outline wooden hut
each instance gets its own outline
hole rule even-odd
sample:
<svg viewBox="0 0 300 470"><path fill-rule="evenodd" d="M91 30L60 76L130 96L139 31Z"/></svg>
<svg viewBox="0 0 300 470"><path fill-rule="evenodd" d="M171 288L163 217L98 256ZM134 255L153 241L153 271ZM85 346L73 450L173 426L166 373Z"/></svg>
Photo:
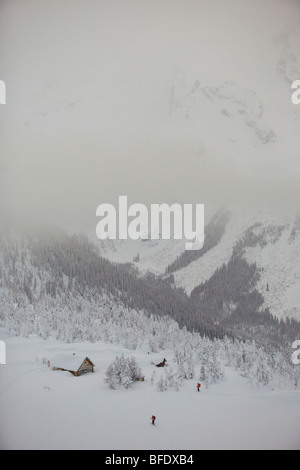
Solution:
<svg viewBox="0 0 300 470"><path fill-rule="evenodd" d="M53 370L67 371L71 373L75 376L79 376L88 372L94 372L94 368L95 366L91 360L87 357L83 356L78 356L74 354L71 356L57 356L52 362L53 366Z"/></svg>

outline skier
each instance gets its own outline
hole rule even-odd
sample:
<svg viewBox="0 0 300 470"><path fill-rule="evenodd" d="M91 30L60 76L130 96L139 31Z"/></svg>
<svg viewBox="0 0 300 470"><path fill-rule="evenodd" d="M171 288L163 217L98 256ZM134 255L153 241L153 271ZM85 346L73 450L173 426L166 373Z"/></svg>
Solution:
<svg viewBox="0 0 300 470"><path fill-rule="evenodd" d="M152 425L155 425L155 422L156 418L153 414L151 418L152 422Z"/></svg>
<svg viewBox="0 0 300 470"><path fill-rule="evenodd" d="M201 386L201 384L199 383L197 383L197 386L196 386L199 393Z"/></svg>

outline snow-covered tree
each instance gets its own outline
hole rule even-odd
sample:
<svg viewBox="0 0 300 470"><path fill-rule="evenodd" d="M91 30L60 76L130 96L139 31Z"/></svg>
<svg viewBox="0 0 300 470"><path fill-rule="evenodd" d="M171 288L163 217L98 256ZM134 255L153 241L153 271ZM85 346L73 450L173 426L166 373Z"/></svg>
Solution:
<svg viewBox="0 0 300 470"><path fill-rule="evenodd" d="M165 378L164 374L161 374L161 375L156 385L158 390L162 392L167 390L168 386L166 376Z"/></svg>
<svg viewBox="0 0 300 470"><path fill-rule="evenodd" d="M117 356L113 363L110 364L105 374L106 378L106 381L112 389L115 389L118 385L122 385L124 388L128 388L131 384L137 381L141 377L141 372L134 357L126 358L122 355L121 357Z"/></svg>

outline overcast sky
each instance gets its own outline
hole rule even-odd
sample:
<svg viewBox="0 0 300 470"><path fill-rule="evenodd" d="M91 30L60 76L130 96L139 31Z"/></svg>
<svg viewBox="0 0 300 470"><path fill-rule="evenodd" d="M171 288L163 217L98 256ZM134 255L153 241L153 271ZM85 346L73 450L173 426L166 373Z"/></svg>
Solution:
<svg viewBox="0 0 300 470"><path fill-rule="evenodd" d="M16 217L23 213L24 218L84 227L96 225L95 215L97 206L104 202L116 203L118 195L128 195L131 203L184 202L206 203L240 199L241 194L251 201L255 192L263 203L279 196L290 203L296 200L300 181L299 144L300 107L290 104L290 84L277 70L288 57L296 72L300 67L300 2L285 0L0 0L0 77L7 85L7 104L0 106L0 168L2 209ZM222 152L213 144L218 142L218 130L211 129L211 147L205 135L201 141L201 122L178 124L171 110L172 95L178 75L182 78L181 89L184 112L187 105L184 100L197 80L206 85L223 83L228 79L237 84L239 90L254 89L264 106L263 124L274 131L277 137L273 147L269 146L243 144L243 135L237 135L240 147L239 158L227 149ZM205 158L196 158L203 145L204 140L206 144ZM194 127L199 124L199 139Z"/></svg>

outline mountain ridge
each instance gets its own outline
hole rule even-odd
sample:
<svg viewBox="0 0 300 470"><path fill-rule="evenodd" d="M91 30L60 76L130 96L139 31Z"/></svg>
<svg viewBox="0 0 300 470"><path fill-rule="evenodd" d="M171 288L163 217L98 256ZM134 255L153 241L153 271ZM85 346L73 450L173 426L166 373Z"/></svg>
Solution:
<svg viewBox="0 0 300 470"><path fill-rule="evenodd" d="M255 262L249 262L244 256L244 244L237 245L230 253L229 260L218 267L207 280L197 282L189 295L176 282L174 274L157 276L150 272L142 276L135 266L140 263L113 263L101 256L98 247L90 242L86 237L58 232L57 235L47 233L42 236L9 237L7 241L1 240L0 258L1 276L2 319L8 323L17 321L30 329L30 324L38 326L40 316L46 325L49 321L54 326L57 322L56 317L60 318L63 311L68 319L73 311L76 331L76 315L82 311L88 325L90 324L89 315L93 318L97 309L97 304L102 305L105 297L111 301L113 310L119 305L136 312L143 312L145 316L168 317L176 321L180 328L185 328L211 338L235 337L241 340L253 340L265 345L281 347L291 343L300 332L300 323L292 318L280 319L276 318L266 304L266 299L257 288L262 273ZM190 266L205 259L208 254L220 246L220 242L201 258L191 263Z"/></svg>
<svg viewBox="0 0 300 470"><path fill-rule="evenodd" d="M297 288L300 276L299 245L300 241L299 218L296 210L284 213L282 211L266 209L247 211L230 207L222 212L218 211L212 217L207 218L204 248L198 252L185 252L183 244L178 241L149 241L142 243L111 241L98 244L101 255L115 262L128 262L133 264L142 276L148 272L162 276L168 276L172 274L172 281L178 287L182 287L189 296L193 289L210 278L224 264L229 262L233 254L239 251L240 255L249 263L255 263L260 274L257 286L260 293L264 298L264 308L269 308L272 314L279 319L288 317L300 320L300 300L297 295ZM219 237L216 224L219 219ZM220 213L224 219L220 219Z"/></svg>

